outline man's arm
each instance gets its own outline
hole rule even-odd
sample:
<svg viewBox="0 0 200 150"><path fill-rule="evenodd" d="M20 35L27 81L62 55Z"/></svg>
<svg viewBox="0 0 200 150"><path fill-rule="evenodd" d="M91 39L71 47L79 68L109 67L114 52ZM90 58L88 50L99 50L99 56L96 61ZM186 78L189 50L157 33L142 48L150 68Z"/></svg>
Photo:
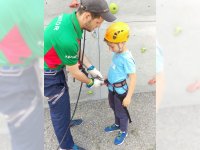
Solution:
<svg viewBox="0 0 200 150"><path fill-rule="evenodd" d="M89 60L86 55L84 55L83 60L83 64L87 69L88 73L94 78L99 78L97 79L103 80L103 77L99 70L96 69L95 66L93 66Z"/></svg>
<svg viewBox="0 0 200 150"><path fill-rule="evenodd" d="M87 68L89 68L91 65L92 67L92 65L87 56L85 55L84 54L83 61L83 65Z"/></svg>
<svg viewBox="0 0 200 150"><path fill-rule="evenodd" d="M67 69L72 76L78 80L84 83L89 84L91 80L83 73L79 70L78 63L76 64L71 66L67 66L66 65Z"/></svg>
<svg viewBox="0 0 200 150"><path fill-rule="evenodd" d="M91 65L92 67L92 64L86 55L84 54L83 60L83 64L86 68L86 69L90 67ZM81 56L82 58L82 50L80 53L80 56L79 56L81 59L82 60Z"/></svg>
<svg viewBox="0 0 200 150"><path fill-rule="evenodd" d="M85 74L80 71L78 65L79 67L78 63L72 66L67 66L67 68L70 74L75 78L80 81L84 83L86 83L88 88L97 87L101 86L104 82L98 79L92 79L88 78Z"/></svg>
<svg viewBox="0 0 200 150"><path fill-rule="evenodd" d="M72 1L69 6L71 8L78 8L80 4L77 0L72 0Z"/></svg>

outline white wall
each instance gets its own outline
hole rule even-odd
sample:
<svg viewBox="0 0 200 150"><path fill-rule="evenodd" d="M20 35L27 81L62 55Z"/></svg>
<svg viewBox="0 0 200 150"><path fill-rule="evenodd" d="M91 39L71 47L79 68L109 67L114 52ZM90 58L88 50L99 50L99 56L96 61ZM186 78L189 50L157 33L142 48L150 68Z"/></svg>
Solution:
<svg viewBox="0 0 200 150"><path fill-rule="evenodd" d="M200 21L199 16L200 2L195 0L188 1L186 0L175 0L177 1L169 0L161 0L157 2L157 19L157 29L158 37L159 41L163 48L164 52L164 62L165 86L165 90L161 107L168 107L182 105L189 105L200 104L200 94L199 90L193 93L190 93L186 91L187 86L192 83L196 81L200 81L200 58L199 60L200 52L200 46L199 42L200 36ZM179 29L181 32L177 33Z"/></svg>

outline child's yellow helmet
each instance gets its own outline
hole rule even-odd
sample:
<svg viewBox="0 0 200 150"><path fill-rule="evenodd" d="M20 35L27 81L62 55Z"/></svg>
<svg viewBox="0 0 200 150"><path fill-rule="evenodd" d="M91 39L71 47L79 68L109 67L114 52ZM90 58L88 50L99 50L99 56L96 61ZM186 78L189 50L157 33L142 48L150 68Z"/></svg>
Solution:
<svg viewBox="0 0 200 150"><path fill-rule="evenodd" d="M122 22L118 22L111 24L106 31L104 39L109 42L114 43L126 42L127 41L129 37L129 33L130 29L128 25L126 23Z"/></svg>

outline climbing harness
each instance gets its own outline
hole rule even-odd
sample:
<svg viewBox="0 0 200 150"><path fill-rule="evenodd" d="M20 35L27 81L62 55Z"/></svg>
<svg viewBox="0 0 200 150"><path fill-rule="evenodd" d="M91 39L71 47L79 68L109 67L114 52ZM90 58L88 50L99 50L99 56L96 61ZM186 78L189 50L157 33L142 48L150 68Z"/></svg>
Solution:
<svg viewBox="0 0 200 150"><path fill-rule="evenodd" d="M127 88L126 90L124 86L127 86L128 87L126 80L126 79L120 82L118 82L111 84L108 80L107 78L104 82L108 87L108 85L112 86L113 90L113 95L115 95L116 93L117 97L121 100L122 103L127 94ZM116 88L123 88L126 92L123 94L118 94L116 90ZM128 110L127 107L123 107L126 112L127 115L129 119L129 123L133 122L132 121Z"/></svg>

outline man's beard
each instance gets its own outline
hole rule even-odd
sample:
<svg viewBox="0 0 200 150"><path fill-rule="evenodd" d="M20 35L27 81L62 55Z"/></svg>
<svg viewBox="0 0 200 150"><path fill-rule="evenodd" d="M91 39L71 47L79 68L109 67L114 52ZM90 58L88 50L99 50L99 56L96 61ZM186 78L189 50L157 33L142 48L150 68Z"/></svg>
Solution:
<svg viewBox="0 0 200 150"><path fill-rule="evenodd" d="M91 29L91 21L93 20L88 21L87 24L86 22L84 26L85 26L83 29L89 32L90 32L94 29Z"/></svg>

